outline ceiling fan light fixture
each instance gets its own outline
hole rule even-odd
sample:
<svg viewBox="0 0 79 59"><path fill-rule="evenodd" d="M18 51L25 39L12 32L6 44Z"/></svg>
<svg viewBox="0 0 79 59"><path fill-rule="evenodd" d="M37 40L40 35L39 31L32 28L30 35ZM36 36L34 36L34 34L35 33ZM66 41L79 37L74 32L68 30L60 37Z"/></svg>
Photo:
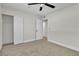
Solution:
<svg viewBox="0 0 79 59"><path fill-rule="evenodd" d="M41 8L44 4L40 4Z"/></svg>
<svg viewBox="0 0 79 59"><path fill-rule="evenodd" d="M39 11L42 11L43 7L43 5L47 6L51 8L55 8L55 6L51 4L47 3L30 3L27 5L33 5L40 4L40 8Z"/></svg>
<svg viewBox="0 0 79 59"><path fill-rule="evenodd" d="M40 7L40 11L42 11L42 7Z"/></svg>

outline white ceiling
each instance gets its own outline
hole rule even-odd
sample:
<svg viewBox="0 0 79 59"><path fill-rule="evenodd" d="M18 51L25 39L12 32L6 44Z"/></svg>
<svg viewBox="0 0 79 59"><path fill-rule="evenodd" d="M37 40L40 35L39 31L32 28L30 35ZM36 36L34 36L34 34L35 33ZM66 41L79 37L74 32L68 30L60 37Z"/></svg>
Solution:
<svg viewBox="0 0 79 59"><path fill-rule="evenodd" d="M37 5L32 5L30 6L26 4L28 3L4 3L3 2L2 7L7 8L7 7L13 9L25 12L29 12L40 15L46 15L52 12L56 12L54 11L65 8L69 6L71 6L75 4L73 3L52 3L52 5L53 5L57 8L53 8L53 9L44 5L43 4L43 9L44 10L40 11L39 10L40 5L39 4Z"/></svg>

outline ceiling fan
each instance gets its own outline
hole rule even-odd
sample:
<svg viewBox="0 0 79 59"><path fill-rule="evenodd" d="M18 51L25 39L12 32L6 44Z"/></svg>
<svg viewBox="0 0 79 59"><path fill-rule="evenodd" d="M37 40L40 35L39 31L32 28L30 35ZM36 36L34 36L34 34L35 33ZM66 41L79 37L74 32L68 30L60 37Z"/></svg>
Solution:
<svg viewBox="0 0 79 59"><path fill-rule="evenodd" d="M42 11L43 7L43 5L47 6L51 8L55 8L55 6L48 3L28 3L28 5L35 5L40 4L40 8L39 11Z"/></svg>

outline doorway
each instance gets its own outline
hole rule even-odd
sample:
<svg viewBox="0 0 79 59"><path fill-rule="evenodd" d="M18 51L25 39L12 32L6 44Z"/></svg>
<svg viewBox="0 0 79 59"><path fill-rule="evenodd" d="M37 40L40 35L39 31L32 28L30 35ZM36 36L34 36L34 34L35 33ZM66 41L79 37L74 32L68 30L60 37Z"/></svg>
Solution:
<svg viewBox="0 0 79 59"><path fill-rule="evenodd" d="M40 19L36 20L36 40L43 39L47 39L48 26L48 20L46 19Z"/></svg>
<svg viewBox="0 0 79 59"><path fill-rule="evenodd" d="M48 27L48 20L46 19L44 20L43 21L43 39L47 39L47 35L48 29L47 31Z"/></svg>
<svg viewBox="0 0 79 59"><path fill-rule="evenodd" d="M14 30L13 21L13 16L2 14L2 44L5 45L13 44L14 42L14 35L13 30L14 32L13 28Z"/></svg>
<svg viewBox="0 0 79 59"><path fill-rule="evenodd" d="M36 40L38 40L42 39L43 35L43 23L42 19L37 19L36 22Z"/></svg>

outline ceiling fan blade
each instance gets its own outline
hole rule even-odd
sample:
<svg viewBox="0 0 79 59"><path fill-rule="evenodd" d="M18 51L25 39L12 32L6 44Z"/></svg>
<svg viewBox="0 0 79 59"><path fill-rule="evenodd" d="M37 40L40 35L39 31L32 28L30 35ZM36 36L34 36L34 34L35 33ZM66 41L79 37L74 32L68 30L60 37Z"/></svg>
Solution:
<svg viewBox="0 0 79 59"><path fill-rule="evenodd" d="M35 5L40 3L28 3L28 5Z"/></svg>
<svg viewBox="0 0 79 59"><path fill-rule="evenodd" d="M32 5L41 4L46 4L44 3L28 3L28 5Z"/></svg>
<svg viewBox="0 0 79 59"><path fill-rule="evenodd" d="M40 11L42 11L42 7L40 7Z"/></svg>
<svg viewBox="0 0 79 59"><path fill-rule="evenodd" d="M54 8L55 8L55 6L47 3L43 4L47 6L49 7Z"/></svg>

